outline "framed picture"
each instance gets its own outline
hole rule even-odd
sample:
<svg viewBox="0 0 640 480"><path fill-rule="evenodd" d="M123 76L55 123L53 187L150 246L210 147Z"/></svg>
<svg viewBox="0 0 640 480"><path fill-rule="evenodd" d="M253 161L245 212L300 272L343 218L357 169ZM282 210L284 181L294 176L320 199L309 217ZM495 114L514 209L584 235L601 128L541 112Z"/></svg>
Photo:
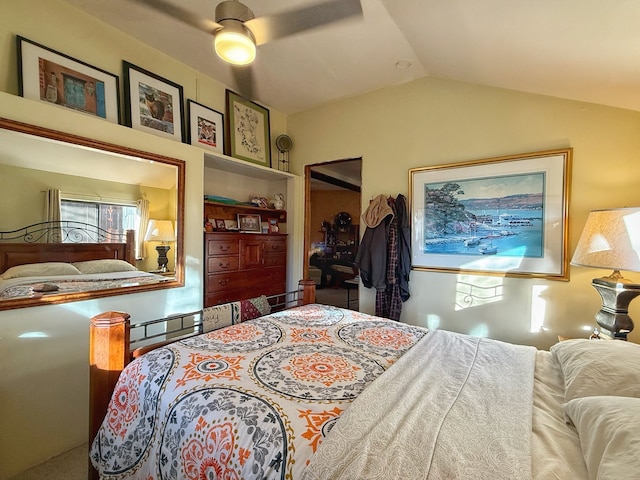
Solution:
<svg viewBox="0 0 640 480"><path fill-rule="evenodd" d="M271 233L279 233L278 219L274 218L270 218L268 221L268 232Z"/></svg>
<svg viewBox="0 0 640 480"><path fill-rule="evenodd" d="M125 100L125 124L135 129L149 133L183 142L185 138L183 125L184 121L183 106L183 87L123 60Z"/></svg>
<svg viewBox="0 0 640 480"><path fill-rule="evenodd" d="M223 219L216 219L215 222L215 226L217 230L226 230L225 220Z"/></svg>
<svg viewBox="0 0 640 480"><path fill-rule="evenodd" d="M189 121L188 135L189 135L188 143L197 146L220 153L224 153L224 116L223 114L189 99L187 102L187 113Z"/></svg>
<svg viewBox="0 0 640 480"><path fill-rule="evenodd" d="M238 222L238 227L240 231L247 232L252 232L261 233L261 219L260 215L256 214L237 214Z"/></svg>
<svg viewBox="0 0 640 480"><path fill-rule="evenodd" d="M19 76L19 93L23 97L61 106L89 115L105 119L114 123L119 123L120 113L119 78L115 75L17 35L18 68Z"/></svg>
<svg viewBox="0 0 640 480"><path fill-rule="evenodd" d="M429 167L409 169L409 184L411 211L412 269L491 274L506 276L535 277L568 281L567 245L568 241L568 207L572 149L568 148Z"/></svg>
<svg viewBox="0 0 640 480"><path fill-rule="evenodd" d="M226 111L227 121L226 130L227 134L226 141L226 153L230 156L268 167L271 167L270 126L269 110L236 94L230 90L226 90Z"/></svg>
<svg viewBox="0 0 640 480"><path fill-rule="evenodd" d="M225 219L224 221L226 230L238 230L238 224L237 220L229 220Z"/></svg>

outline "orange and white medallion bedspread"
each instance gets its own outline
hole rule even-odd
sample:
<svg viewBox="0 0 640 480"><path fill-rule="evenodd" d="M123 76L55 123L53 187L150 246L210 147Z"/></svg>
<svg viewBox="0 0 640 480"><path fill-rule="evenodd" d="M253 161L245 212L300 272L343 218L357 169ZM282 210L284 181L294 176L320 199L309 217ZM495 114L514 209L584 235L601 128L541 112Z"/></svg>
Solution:
<svg viewBox="0 0 640 480"><path fill-rule="evenodd" d="M103 479L297 479L322 440L351 402L375 379L426 334L427 330L348 310L322 305L309 305L280 312L187 339L148 353L129 365L122 374L116 387L105 420L91 448L92 461Z"/></svg>

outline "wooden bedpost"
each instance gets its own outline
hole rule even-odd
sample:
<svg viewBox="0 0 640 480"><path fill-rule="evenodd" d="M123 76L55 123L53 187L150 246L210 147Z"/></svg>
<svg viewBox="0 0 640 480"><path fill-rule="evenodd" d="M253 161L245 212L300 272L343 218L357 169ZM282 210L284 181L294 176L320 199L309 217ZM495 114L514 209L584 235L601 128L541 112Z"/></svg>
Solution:
<svg viewBox="0 0 640 480"><path fill-rule="evenodd" d="M130 314L112 311L103 313L93 317L90 324L89 360L90 364L90 391L89 444L93 441L102 422L106 415L109 401L120 373L129 362L130 358L129 346L130 340ZM89 461L89 480L98 479L98 474Z"/></svg>
<svg viewBox="0 0 640 480"><path fill-rule="evenodd" d="M315 303L315 281L310 279L300 279L299 282L298 305L305 305Z"/></svg>
<svg viewBox="0 0 640 480"><path fill-rule="evenodd" d="M135 253L136 249L135 242L135 230L126 230L126 256L123 260L135 266Z"/></svg>

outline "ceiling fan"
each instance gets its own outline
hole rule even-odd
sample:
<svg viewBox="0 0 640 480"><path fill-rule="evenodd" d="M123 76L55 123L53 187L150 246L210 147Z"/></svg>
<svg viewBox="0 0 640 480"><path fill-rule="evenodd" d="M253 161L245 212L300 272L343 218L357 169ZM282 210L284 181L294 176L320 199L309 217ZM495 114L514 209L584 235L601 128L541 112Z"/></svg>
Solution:
<svg viewBox="0 0 640 480"><path fill-rule="evenodd" d="M330 0L269 15L255 17L253 13L246 5L236 0L224 0L215 7L215 21L200 16L180 6L175 5L166 0L134 0L214 36L215 51L221 59L235 66L246 66L252 63L256 56L256 46L354 16L363 14L360 0ZM233 70L242 93L246 96L252 96L252 82L248 69Z"/></svg>

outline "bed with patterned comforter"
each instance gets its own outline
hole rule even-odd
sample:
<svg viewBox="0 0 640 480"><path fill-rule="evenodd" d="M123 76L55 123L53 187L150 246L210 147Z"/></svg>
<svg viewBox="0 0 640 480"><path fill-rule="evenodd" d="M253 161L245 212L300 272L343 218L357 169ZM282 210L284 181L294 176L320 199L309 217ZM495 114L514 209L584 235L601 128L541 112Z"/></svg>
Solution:
<svg viewBox="0 0 640 480"><path fill-rule="evenodd" d="M341 415L362 391L426 334L424 329L330 306L308 305L284 311L186 339L148 353L131 363L123 372L116 387L105 419L92 445L91 459L101 478L110 479L298 479L319 444Z"/></svg>
<svg viewBox="0 0 640 480"><path fill-rule="evenodd" d="M578 340L557 343L548 351L450 332L426 329L335 307L313 304L279 312L185 339L147 353L125 367L115 388L106 416L91 446L91 459L102 479L176 480L195 479L381 480L398 479L464 479L475 478L543 480L550 478L636 478L640 460L628 455L628 447L640 433L640 375L635 367L640 359L640 346L625 342ZM620 406L637 409L638 416L621 414ZM611 374L627 364L635 366L624 370L624 378Z"/></svg>

